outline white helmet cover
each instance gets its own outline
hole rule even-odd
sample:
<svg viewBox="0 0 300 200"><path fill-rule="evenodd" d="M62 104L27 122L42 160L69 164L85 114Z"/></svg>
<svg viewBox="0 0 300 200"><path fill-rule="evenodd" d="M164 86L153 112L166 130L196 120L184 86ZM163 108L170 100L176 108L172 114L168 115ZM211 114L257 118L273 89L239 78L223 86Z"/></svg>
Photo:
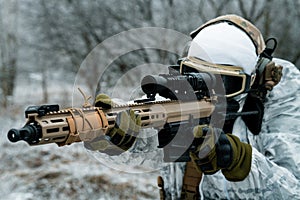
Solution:
<svg viewBox="0 0 300 200"><path fill-rule="evenodd" d="M243 68L246 74L250 75L255 72L255 68L258 57L256 53L256 48L252 41L246 33L236 26L225 21L224 22L213 24L203 28L196 36L193 40L190 47L187 55L199 58L203 60L217 64L231 65L238 66Z"/></svg>

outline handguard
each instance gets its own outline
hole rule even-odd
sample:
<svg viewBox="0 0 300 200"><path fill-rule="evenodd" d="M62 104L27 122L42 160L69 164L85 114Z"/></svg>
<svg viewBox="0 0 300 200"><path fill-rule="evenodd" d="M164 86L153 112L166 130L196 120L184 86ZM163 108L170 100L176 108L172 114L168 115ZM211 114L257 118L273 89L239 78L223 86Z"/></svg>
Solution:
<svg viewBox="0 0 300 200"><path fill-rule="evenodd" d="M74 108L59 110L58 105L44 105L40 106L31 106L26 109L25 114L27 121L24 127L20 129L11 129L8 133L8 139L12 142L16 142L20 140L23 140L27 142L31 145L38 145L50 143L56 143L60 146L66 145L84 140L89 140L100 135L104 135L108 128L108 121L105 115L101 109L95 107L78 109Z"/></svg>

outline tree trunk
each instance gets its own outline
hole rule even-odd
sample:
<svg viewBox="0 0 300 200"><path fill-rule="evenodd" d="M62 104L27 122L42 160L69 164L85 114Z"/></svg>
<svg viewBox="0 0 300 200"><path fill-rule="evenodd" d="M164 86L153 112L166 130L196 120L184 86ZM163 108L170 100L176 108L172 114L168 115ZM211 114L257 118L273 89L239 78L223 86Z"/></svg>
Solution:
<svg viewBox="0 0 300 200"><path fill-rule="evenodd" d="M16 0L10 1L0 1L0 33L1 31L0 42L1 43L0 50L1 55L0 62L0 79L1 83L0 87L2 95L1 102L2 106L7 107L8 103L8 98L13 95L13 89L14 91L16 73L17 59L17 42L17 28L18 8L18 4Z"/></svg>

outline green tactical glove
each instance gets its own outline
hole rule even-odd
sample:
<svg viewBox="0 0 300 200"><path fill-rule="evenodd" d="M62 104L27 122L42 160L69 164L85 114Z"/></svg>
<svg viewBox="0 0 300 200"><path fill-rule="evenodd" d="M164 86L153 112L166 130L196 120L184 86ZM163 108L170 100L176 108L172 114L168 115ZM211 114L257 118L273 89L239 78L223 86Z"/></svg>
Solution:
<svg viewBox="0 0 300 200"><path fill-rule="evenodd" d="M198 140L199 146L195 151L190 153L190 156L197 169L205 174L213 174L219 170L221 170L226 179L230 181L241 181L245 179L249 173L251 167L252 149L250 145L240 141L239 138L231 134L225 134L221 129L215 128L210 127L206 125L200 125L195 127L193 131L195 139Z"/></svg>
<svg viewBox="0 0 300 200"><path fill-rule="evenodd" d="M114 104L111 99L108 95L104 94L100 93L102 94L98 94L95 99L95 106L97 107L101 107L105 109L110 109L113 105L114 107Z"/></svg>
<svg viewBox="0 0 300 200"><path fill-rule="evenodd" d="M115 126L110 130L106 134L105 136L101 136L89 141L84 142L84 145L87 149L95 151L97 150L101 152L106 153L109 155L118 155L127 150L132 146L136 139L136 137L140 130L141 126L141 117L135 114L134 110L129 109L121 112L117 114ZM100 106L103 108L111 108L113 103L107 95L103 94L100 94L96 96L95 106Z"/></svg>

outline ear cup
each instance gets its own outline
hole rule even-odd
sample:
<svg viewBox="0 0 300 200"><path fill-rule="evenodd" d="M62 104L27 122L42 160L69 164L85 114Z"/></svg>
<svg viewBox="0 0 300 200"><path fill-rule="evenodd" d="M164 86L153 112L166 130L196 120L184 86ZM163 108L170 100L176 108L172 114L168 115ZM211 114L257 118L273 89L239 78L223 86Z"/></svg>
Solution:
<svg viewBox="0 0 300 200"><path fill-rule="evenodd" d="M256 68L256 80L258 80L260 82L263 77L263 75L265 68L271 61L271 59L263 57L260 57L257 63ZM257 83L260 84L262 83Z"/></svg>

